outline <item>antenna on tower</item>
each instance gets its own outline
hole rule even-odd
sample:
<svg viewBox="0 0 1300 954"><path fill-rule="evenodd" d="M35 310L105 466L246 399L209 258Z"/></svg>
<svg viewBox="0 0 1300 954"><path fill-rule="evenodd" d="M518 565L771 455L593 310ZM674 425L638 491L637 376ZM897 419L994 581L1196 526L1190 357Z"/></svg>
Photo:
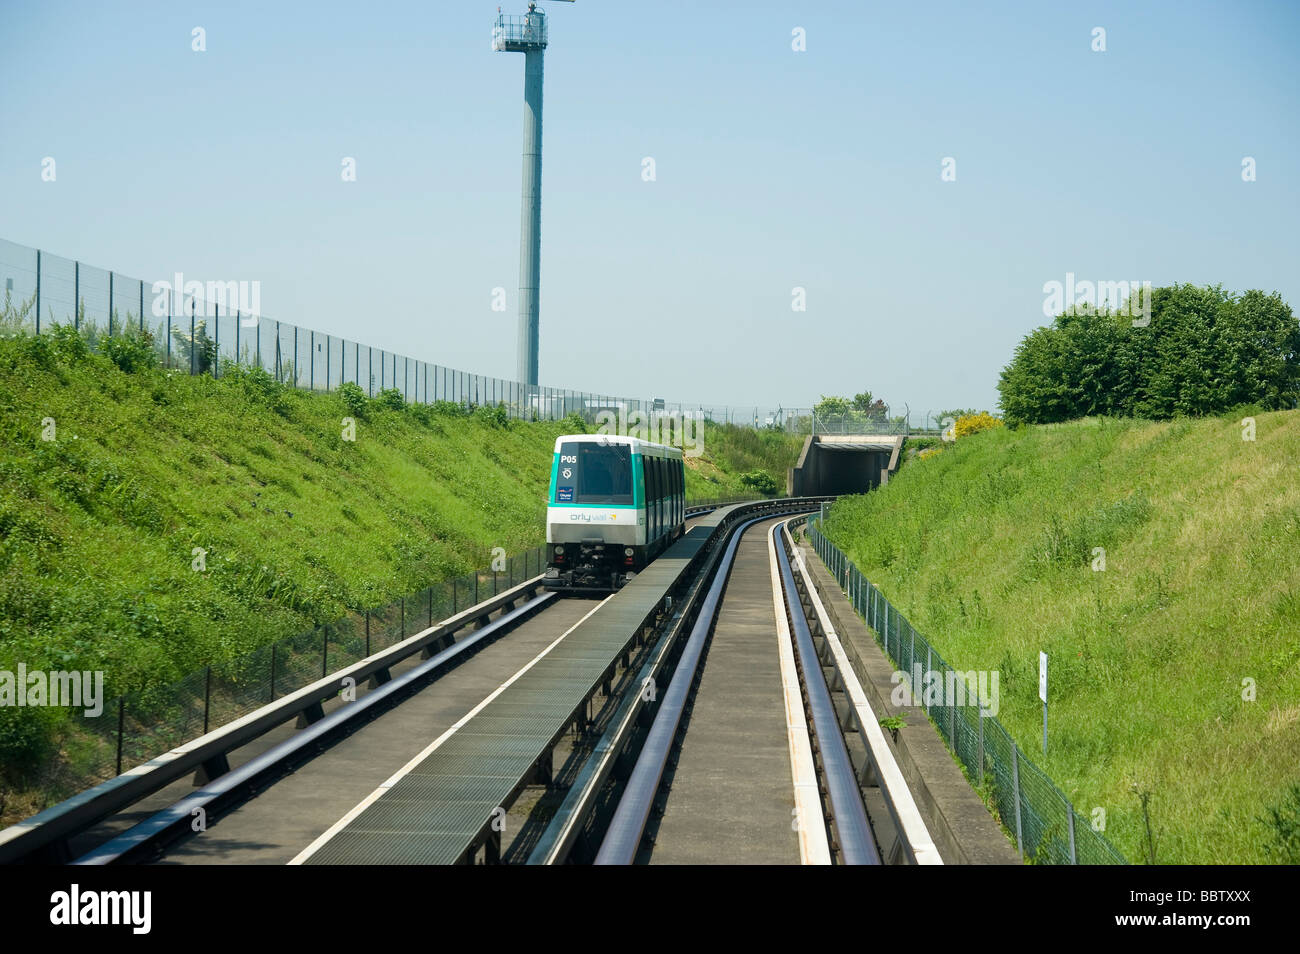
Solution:
<svg viewBox="0 0 1300 954"><path fill-rule="evenodd" d="M521 16L505 16L499 8L492 34L492 50L502 52L521 52L525 54L523 163L519 296L518 380L533 389L538 383L540 251L540 223L543 80L543 55L548 42L546 13L531 1L527 13Z"/></svg>

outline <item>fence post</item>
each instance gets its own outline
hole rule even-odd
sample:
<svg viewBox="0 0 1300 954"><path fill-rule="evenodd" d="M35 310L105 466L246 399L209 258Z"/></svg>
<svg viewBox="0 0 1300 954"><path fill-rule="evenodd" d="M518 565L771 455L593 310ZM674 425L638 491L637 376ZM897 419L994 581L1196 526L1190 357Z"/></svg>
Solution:
<svg viewBox="0 0 1300 954"><path fill-rule="evenodd" d="M458 612L457 578L453 578L452 582L453 596L453 616Z"/></svg>
<svg viewBox="0 0 1300 954"><path fill-rule="evenodd" d="M328 626L322 626L323 637L322 650L322 679L328 674L327 664L328 648Z"/></svg>
<svg viewBox="0 0 1300 954"><path fill-rule="evenodd" d="M204 725L203 734L207 734L209 730L210 696L211 686L211 667L209 664L205 670L205 696L204 719Z"/></svg>
<svg viewBox="0 0 1300 954"><path fill-rule="evenodd" d="M932 669L932 648L927 640L927 660L925 673L923 675L923 680L927 679ZM925 693L923 691L923 698L922 703L928 715L930 711L930 707Z"/></svg>
<svg viewBox="0 0 1300 954"><path fill-rule="evenodd" d="M1022 822L1020 799L1020 791L1018 761L1018 747L1012 740L1013 784L1013 794L1015 802L1015 812L1017 847L1023 856Z"/></svg>
<svg viewBox="0 0 1300 954"><path fill-rule="evenodd" d="M74 328L79 330L79 303L80 299L79 290L79 261L74 261Z"/></svg>
<svg viewBox="0 0 1300 954"><path fill-rule="evenodd" d="M1068 824L1070 864L1077 865L1075 834L1074 810L1072 805L1067 799L1066 803Z"/></svg>
<svg viewBox="0 0 1300 954"><path fill-rule="evenodd" d="M405 617L404 596L399 599L400 607L400 617L399 632L400 636L404 638L405 634Z"/></svg>
<svg viewBox="0 0 1300 954"><path fill-rule="evenodd" d="M365 637L366 655L368 658L371 654L370 614L368 609L365 612Z"/></svg>
<svg viewBox="0 0 1300 954"><path fill-rule="evenodd" d="M114 274L110 269L109 276L109 294L108 317L108 335L112 338L113 330L113 309L114 287Z"/></svg>
<svg viewBox="0 0 1300 954"><path fill-rule="evenodd" d="M38 248L36 251L36 279L35 294L36 334L40 335L40 306L41 252Z"/></svg>
<svg viewBox="0 0 1300 954"><path fill-rule="evenodd" d="M428 589L428 624L431 628L433 625L433 586L431 585Z"/></svg>
<svg viewBox="0 0 1300 954"><path fill-rule="evenodd" d="M122 775L123 761L124 714L125 706L125 696L120 696L119 701L118 724L118 732L116 756L116 775Z"/></svg>
<svg viewBox="0 0 1300 954"><path fill-rule="evenodd" d="M144 329L143 312L143 281L140 282L139 299L139 328L142 332Z"/></svg>
<svg viewBox="0 0 1300 954"><path fill-rule="evenodd" d="M478 592L478 579L479 575L476 569L473 573L473 599L471 605L477 605L479 601Z"/></svg>
<svg viewBox="0 0 1300 954"><path fill-rule="evenodd" d="M277 655L277 648L276 644L272 644L271 655L271 701L274 701L275 697L276 663Z"/></svg>
<svg viewBox="0 0 1300 954"><path fill-rule="evenodd" d="M977 694L978 747L978 780L980 785L983 785L984 779L984 717L982 704L980 704Z"/></svg>

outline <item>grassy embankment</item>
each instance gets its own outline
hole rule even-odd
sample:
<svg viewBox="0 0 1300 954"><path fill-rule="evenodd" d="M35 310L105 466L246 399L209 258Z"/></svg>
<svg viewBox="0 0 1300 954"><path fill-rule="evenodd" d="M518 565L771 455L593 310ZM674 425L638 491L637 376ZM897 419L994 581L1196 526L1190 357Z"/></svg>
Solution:
<svg viewBox="0 0 1300 954"><path fill-rule="evenodd" d="M1106 808L1106 835L1134 862L1150 856L1139 794L1148 792L1157 863L1300 862L1300 801L1292 787L1300 781L1300 412L1256 413L1256 440L1243 441L1242 415L1159 423L1094 420L969 435L930 459L911 460L883 490L837 503L827 532L956 668L1001 671L1001 719L1026 753L1044 767L1087 819L1095 807ZM1042 757L1037 672L1039 650L1050 654L1050 752ZM1105 549L1105 570L1094 570L1097 546Z"/></svg>

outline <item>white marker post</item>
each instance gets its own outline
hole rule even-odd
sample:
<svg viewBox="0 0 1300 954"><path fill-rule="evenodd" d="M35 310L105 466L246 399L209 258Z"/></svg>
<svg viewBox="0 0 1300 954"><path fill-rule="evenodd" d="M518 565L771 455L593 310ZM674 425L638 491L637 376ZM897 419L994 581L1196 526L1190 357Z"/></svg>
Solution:
<svg viewBox="0 0 1300 954"><path fill-rule="evenodd" d="M1039 694L1043 704L1043 753L1047 752L1047 734L1048 718L1047 695L1047 675L1048 657L1046 653L1040 651Z"/></svg>

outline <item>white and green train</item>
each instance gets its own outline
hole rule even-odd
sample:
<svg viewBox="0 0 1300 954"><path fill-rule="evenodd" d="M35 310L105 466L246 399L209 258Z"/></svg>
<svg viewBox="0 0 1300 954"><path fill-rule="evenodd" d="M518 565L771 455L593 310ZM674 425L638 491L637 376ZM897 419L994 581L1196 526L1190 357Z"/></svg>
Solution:
<svg viewBox="0 0 1300 954"><path fill-rule="evenodd" d="M548 503L546 537L549 556L545 586L569 592L609 592L617 589L652 560L684 531L685 507L684 467L682 450L630 437L579 434L561 436L556 440Z"/></svg>

